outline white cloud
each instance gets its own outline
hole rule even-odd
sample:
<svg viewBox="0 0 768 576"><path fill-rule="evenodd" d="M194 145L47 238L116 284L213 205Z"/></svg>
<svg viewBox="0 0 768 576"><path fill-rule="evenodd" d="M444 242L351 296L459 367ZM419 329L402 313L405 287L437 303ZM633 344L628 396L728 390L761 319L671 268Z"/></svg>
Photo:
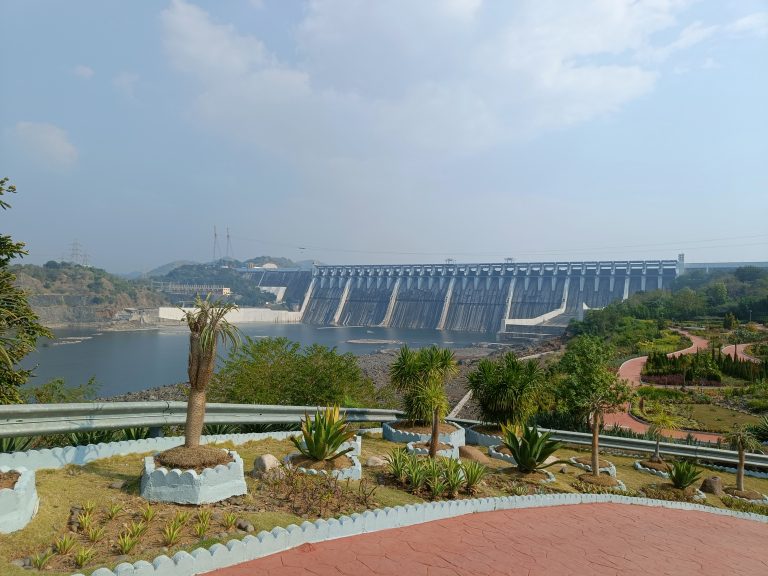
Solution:
<svg viewBox="0 0 768 576"><path fill-rule="evenodd" d="M27 156L36 163L46 167L65 168L74 164L78 157L78 150L69 140L66 132L54 124L31 122L18 122L15 126L13 132L14 144Z"/></svg>
<svg viewBox="0 0 768 576"><path fill-rule="evenodd" d="M136 96L135 92L137 84L140 78L138 74L127 72L123 72L114 77L112 82L115 89L125 97L133 100Z"/></svg>
<svg viewBox="0 0 768 576"><path fill-rule="evenodd" d="M78 77L86 79L90 79L95 73L95 72L91 67L81 64L74 67L73 72Z"/></svg>
<svg viewBox="0 0 768 576"><path fill-rule="evenodd" d="M754 13L741 18L731 23L727 28L728 31L736 35L755 35L761 37L768 36L768 12Z"/></svg>

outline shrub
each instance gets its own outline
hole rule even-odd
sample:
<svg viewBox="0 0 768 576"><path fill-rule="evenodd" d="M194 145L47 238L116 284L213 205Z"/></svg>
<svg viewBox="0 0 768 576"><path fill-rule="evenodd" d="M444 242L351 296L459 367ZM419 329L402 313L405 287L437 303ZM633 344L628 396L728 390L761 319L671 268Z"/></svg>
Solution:
<svg viewBox="0 0 768 576"><path fill-rule="evenodd" d="M92 560L96 556L96 551L92 548L85 548L81 547L75 555L74 558L75 563L78 568L82 568Z"/></svg>
<svg viewBox="0 0 768 576"><path fill-rule="evenodd" d="M672 466L669 472L669 478L675 488L682 489L684 490L699 480L701 476L701 473L691 461L677 461Z"/></svg>
<svg viewBox="0 0 768 576"><path fill-rule="evenodd" d="M117 543L118 550L123 554L129 554L138 542L138 537L132 535L126 532L123 532L118 536Z"/></svg>
<svg viewBox="0 0 768 576"><path fill-rule="evenodd" d="M468 494L472 495L477 492L477 487L487 473L488 471L487 467L474 461L463 462L462 466L465 482L465 489Z"/></svg>
<svg viewBox="0 0 768 576"><path fill-rule="evenodd" d="M761 504L745 501L741 499L730 497L732 496L722 495L721 500L728 508L743 512L751 513L755 514L768 515L768 505Z"/></svg>
<svg viewBox="0 0 768 576"><path fill-rule="evenodd" d="M298 450L304 455L318 461L335 459L351 451L352 447L339 451L341 445L354 437L355 432L348 430L346 419L340 415L339 406L326 407L323 411L318 409L314 419L310 419L309 415L305 414L301 428L303 442L296 437L292 437L291 440Z"/></svg>
<svg viewBox="0 0 768 576"><path fill-rule="evenodd" d="M59 537L54 541L53 548L56 552L61 555L66 555L71 551L75 544L75 539L71 534L67 534Z"/></svg>
<svg viewBox="0 0 768 576"><path fill-rule="evenodd" d="M180 540L183 523L180 523L175 520L171 520L165 527L162 534L163 538L163 543L169 547L174 545Z"/></svg>
<svg viewBox="0 0 768 576"><path fill-rule="evenodd" d="M399 448L391 451L386 458L390 472L398 483L405 484L407 480L407 469L409 461L409 456L405 448Z"/></svg>
<svg viewBox="0 0 768 576"><path fill-rule="evenodd" d="M752 427L752 431L754 435L760 442L764 442L768 441L768 415L765 415L760 422Z"/></svg>
<svg viewBox="0 0 768 576"><path fill-rule="evenodd" d="M544 463L555 451L562 447L561 443L550 439L550 433L539 433L536 426L524 429L522 436L518 439L513 428L503 424L502 429L503 444L511 451L512 455L517 463L517 467L521 472L526 473L545 468Z"/></svg>

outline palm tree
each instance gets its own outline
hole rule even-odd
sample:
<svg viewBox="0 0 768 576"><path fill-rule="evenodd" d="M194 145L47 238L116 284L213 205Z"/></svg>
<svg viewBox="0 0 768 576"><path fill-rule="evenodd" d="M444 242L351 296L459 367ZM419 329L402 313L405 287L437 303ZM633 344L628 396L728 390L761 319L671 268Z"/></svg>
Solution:
<svg viewBox="0 0 768 576"><path fill-rule="evenodd" d="M526 426L531 417L537 413L542 396L545 372L536 360L521 361L510 351L497 361L485 359L481 360L477 369L468 375L468 386L480 408L484 420L498 424L511 424L517 433Z"/></svg>
<svg viewBox="0 0 768 576"><path fill-rule="evenodd" d="M207 388L213 374L217 353L217 344L220 340L223 345L238 346L240 339L240 331L225 319L226 314L238 308L235 304L211 299L209 294L204 300L197 296L194 308L184 312L182 321L186 322L190 330L188 369L190 388L188 400L185 430L185 448L195 448L199 446L204 423Z"/></svg>
<svg viewBox="0 0 768 576"><path fill-rule="evenodd" d="M412 421L431 422L432 432L429 450L431 458L436 455L439 438L439 423L448 413L448 402L444 387L447 380L458 372L456 361L452 351L434 346L414 351L404 345L390 370L390 379L396 390L403 394L404 409L407 419Z"/></svg>
<svg viewBox="0 0 768 576"><path fill-rule="evenodd" d="M733 429L723 437L730 444L732 448L738 451L738 463L736 481L736 491L744 492L744 483L745 455L746 451L757 451L763 447L755 435L751 427L743 424L734 424Z"/></svg>
<svg viewBox="0 0 768 576"><path fill-rule="evenodd" d="M645 412L645 417L650 423L648 431L649 435L656 441L654 455L650 459L651 462L662 463L663 460L660 454L660 441L662 440L664 430L679 430L682 426L682 422L679 417L670 413L663 408L659 407L655 413L650 415Z"/></svg>

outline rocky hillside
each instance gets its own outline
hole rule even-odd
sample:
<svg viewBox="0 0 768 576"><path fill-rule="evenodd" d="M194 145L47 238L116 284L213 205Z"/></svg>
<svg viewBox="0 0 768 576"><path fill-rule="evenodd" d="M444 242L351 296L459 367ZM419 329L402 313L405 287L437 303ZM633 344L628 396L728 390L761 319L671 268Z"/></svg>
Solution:
<svg viewBox="0 0 768 576"><path fill-rule="evenodd" d="M11 267L17 278L17 282L29 295L29 301L43 323L50 327L87 323L135 322L140 324L152 321L153 316L150 312L142 314L141 309L153 309L168 303L166 297L151 290L146 282L126 280L108 273L101 269L66 263L48 262L43 266L27 265Z"/></svg>

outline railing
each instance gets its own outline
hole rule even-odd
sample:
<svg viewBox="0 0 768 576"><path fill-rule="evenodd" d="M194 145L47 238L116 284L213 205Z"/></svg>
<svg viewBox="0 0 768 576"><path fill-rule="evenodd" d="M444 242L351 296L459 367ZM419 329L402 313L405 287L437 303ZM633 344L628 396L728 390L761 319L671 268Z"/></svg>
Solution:
<svg viewBox="0 0 768 576"><path fill-rule="evenodd" d="M183 402L154 401L150 402L120 402L53 404L33 404L0 406L0 437L28 436L110 429L121 429L137 427L159 427L167 425L181 425L185 424L187 403ZM256 405L248 404L222 404L212 403L206 405L205 424L253 424L298 423L306 412L313 413L317 407ZM402 413L397 410L356 408L341 408L349 422L382 422L394 420Z"/></svg>
<svg viewBox="0 0 768 576"><path fill-rule="evenodd" d="M713 462L724 463L735 466L738 460L738 453L734 451L695 445L661 442L659 445L660 453L672 456L697 459ZM599 435L599 447L617 450L625 450L631 452L651 453L655 451L656 441L604 435ZM550 432L553 439L569 444L582 445L591 445L592 439L591 433L558 430L539 428L540 431ZM768 455L764 454L746 453L745 458L746 465L753 468L768 470ZM478 421L467 420L453 420L462 425L480 424Z"/></svg>

